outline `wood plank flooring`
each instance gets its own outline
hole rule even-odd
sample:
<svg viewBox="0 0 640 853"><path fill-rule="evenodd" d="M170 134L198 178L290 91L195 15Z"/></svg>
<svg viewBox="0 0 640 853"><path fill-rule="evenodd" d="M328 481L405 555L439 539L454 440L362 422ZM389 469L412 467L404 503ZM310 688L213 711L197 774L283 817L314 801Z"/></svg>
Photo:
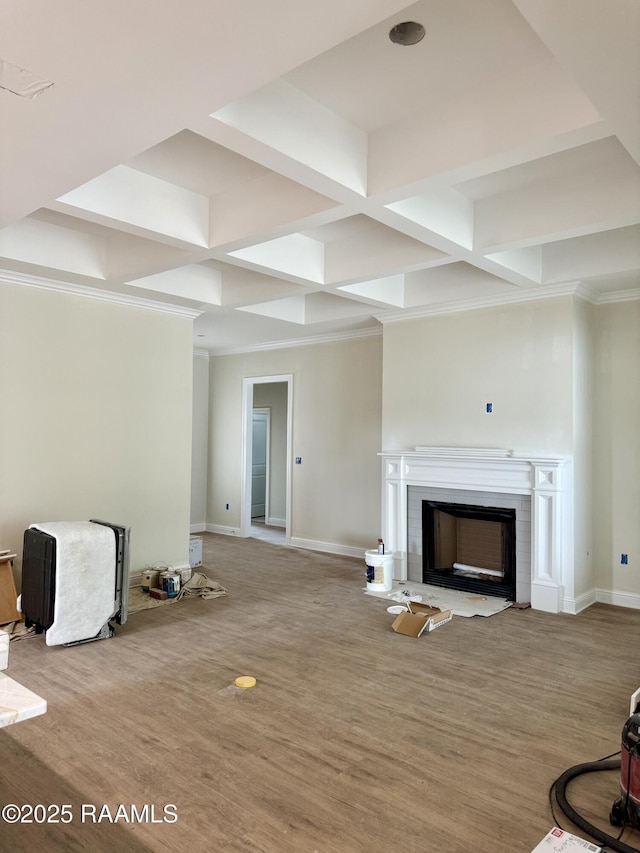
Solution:
<svg viewBox="0 0 640 853"><path fill-rule="evenodd" d="M208 601L189 599L132 615L112 639L71 648L47 647L42 637L12 643L8 674L49 701L48 714L0 731L0 803L70 803L75 817L71 824L0 826L1 853L76 851L142 853L153 851L297 853L353 853L397 850L454 853L529 853L553 824L547 801L548 786L565 768L618 751L631 693L640 685L640 612L597 604L576 618L511 609L490 618L460 618L417 640L393 633L385 601L363 595L363 561L277 546L265 542L204 534L204 571L227 587L228 597ZM571 792L577 807L608 832L608 813L620 783L616 772L591 774L574 782ZM158 821L165 803L177 805L177 823L80 822L81 803L110 807L152 804ZM238 695L228 690L236 675L255 675L257 686ZM640 847L640 833L627 832L625 841Z"/></svg>

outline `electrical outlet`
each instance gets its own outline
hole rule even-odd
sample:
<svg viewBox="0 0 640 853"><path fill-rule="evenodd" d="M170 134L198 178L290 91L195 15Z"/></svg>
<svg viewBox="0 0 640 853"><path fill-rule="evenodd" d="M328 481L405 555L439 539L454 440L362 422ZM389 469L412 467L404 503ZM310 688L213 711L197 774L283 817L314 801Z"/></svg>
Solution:
<svg viewBox="0 0 640 853"><path fill-rule="evenodd" d="M486 406L486 412L488 413L492 413L492 403L487 403Z"/></svg>
<svg viewBox="0 0 640 853"><path fill-rule="evenodd" d="M228 512L229 508L229 503L226 503L225 508Z"/></svg>
<svg viewBox="0 0 640 853"><path fill-rule="evenodd" d="M302 458L300 457L296 457L295 460L295 464L297 465L301 465L302 461Z"/></svg>
<svg viewBox="0 0 640 853"><path fill-rule="evenodd" d="M624 553L622 553L621 556L621 564L623 565L627 565L628 563L628 555Z"/></svg>

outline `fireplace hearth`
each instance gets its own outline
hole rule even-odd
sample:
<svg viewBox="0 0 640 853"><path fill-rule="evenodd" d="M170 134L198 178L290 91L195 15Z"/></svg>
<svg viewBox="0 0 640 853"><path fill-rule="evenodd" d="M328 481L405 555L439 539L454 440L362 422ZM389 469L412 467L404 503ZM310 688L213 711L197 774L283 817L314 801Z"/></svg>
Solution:
<svg viewBox="0 0 640 853"><path fill-rule="evenodd" d="M516 584L516 514L515 509L422 500L422 554L423 583L515 600Z"/></svg>

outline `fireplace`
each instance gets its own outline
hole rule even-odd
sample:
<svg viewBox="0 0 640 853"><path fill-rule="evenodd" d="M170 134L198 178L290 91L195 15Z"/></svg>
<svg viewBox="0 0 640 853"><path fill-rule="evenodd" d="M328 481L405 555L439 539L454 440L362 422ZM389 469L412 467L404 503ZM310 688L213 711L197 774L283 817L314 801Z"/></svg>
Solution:
<svg viewBox="0 0 640 853"><path fill-rule="evenodd" d="M424 583L515 600L516 586L516 509L422 500L422 579Z"/></svg>
<svg viewBox="0 0 640 853"><path fill-rule="evenodd" d="M394 554L394 580L423 582L422 501L515 510L515 601L531 603L532 608L552 612L579 613L580 603L575 596L573 506L573 465L570 457L545 457L517 454L509 450L478 448L418 447L411 451L382 452L382 533L388 553ZM461 559L450 562L466 563Z"/></svg>

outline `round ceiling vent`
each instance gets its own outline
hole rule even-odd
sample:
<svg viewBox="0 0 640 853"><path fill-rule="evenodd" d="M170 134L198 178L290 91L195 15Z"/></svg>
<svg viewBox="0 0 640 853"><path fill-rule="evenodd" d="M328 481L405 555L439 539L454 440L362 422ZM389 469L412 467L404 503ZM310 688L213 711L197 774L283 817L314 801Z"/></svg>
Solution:
<svg viewBox="0 0 640 853"><path fill-rule="evenodd" d="M406 46L414 45L420 42L425 36L425 29L423 25L412 21L408 21L396 25L390 30L389 35L390 40L394 43Z"/></svg>

